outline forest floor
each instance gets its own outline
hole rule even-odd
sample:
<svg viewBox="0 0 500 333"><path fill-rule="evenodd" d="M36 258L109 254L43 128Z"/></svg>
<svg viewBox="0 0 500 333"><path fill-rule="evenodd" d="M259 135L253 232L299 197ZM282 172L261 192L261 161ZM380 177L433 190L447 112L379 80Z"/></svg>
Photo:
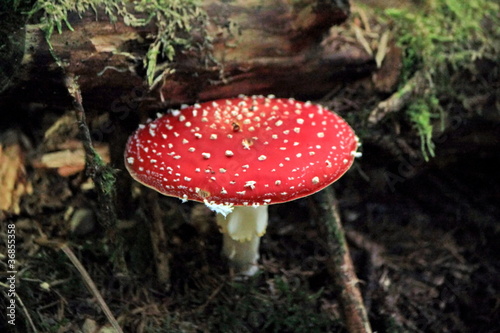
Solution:
<svg viewBox="0 0 500 333"><path fill-rule="evenodd" d="M336 289L326 269L326 252L318 230L310 200L305 199L270 207L270 224L261 246L261 273L245 281L233 280L225 262L220 256L221 238L210 213L204 206L150 194L149 198L157 199L162 209L168 241L164 248L170 259L171 278L168 288L158 282L146 219L145 204L136 202L145 189L135 186L134 212L129 220L121 220L112 235L97 224L93 211L97 210L96 195L91 184L81 174L65 177L50 169L28 167L28 178L32 188L20 203L20 214L9 217L0 225L2 238L6 239L10 224L15 224L17 278L15 287L18 295L16 323L17 332L28 332L31 319L40 332L95 332L90 328L107 324L104 315L87 288L81 275L64 252L46 245L45 240L67 243L86 269L126 332L343 332ZM426 163L399 158L386 165L383 154L374 146L364 145L364 158L359 159L350 172L334 185L349 244L373 328L379 332L499 332L491 319L500 317L500 246L498 242L500 211L499 141L497 128L485 121L477 123L465 123L436 146L436 157ZM456 149L465 145L463 138L482 149ZM2 264L7 265L6 250L2 245ZM6 305L7 289L3 289L2 303ZM394 182L388 175L399 176Z"/></svg>

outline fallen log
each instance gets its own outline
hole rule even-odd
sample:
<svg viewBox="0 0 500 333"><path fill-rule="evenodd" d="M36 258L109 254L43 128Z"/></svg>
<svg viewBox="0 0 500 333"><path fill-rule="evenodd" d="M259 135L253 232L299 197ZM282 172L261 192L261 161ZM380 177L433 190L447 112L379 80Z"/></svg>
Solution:
<svg viewBox="0 0 500 333"><path fill-rule="evenodd" d="M39 105L65 105L69 99L64 90L62 70L77 77L86 110L109 110L119 98L128 95L130 101L140 102L143 108L148 109L244 94L273 94L286 97L292 96L312 98L323 95L345 81L369 74L376 68L373 58L358 44L339 39L326 38L330 27L346 20L349 12L348 0L331 2L310 0L292 1L275 0L266 2L237 0L228 2L205 0L201 6L207 17L195 31L198 35L191 36L193 43L189 48L178 48L172 61L160 55L156 58L155 85L147 86L147 75L144 60L157 30L154 20L143 26L126 25L123 18L111 23L103 8L67 16L72 29L63 29L61 33L53 33L48 44L39 26L26 26L27 47L21 68L11 86L0 98L0 107L11 96L18 96L20 92L30 95L30 101Z"/></svg>

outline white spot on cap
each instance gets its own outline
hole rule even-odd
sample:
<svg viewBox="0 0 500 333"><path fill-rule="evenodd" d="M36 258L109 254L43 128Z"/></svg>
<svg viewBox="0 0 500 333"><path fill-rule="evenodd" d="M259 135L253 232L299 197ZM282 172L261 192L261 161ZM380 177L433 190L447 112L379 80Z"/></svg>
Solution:
<svg viewBox="0 0 500 333"><path fill-rule="evenodd" d="M245 185L244 186L244 187L248 187L252 189L252 191L255 187L256 181L247 181Z"/></svg>
<svg viewBox="0 0 500 333"><path fill-rule="evenodd" d="M275 122L275 126L279 127L280 126L284 123L283 122L282 120L279 120Z"/></svg>
<svg viewBox="0 0 500 333"><path fill-rule="evenodd" d="M304 124L304 119L300 118L299 118L296 120L297 124L301 125Z"/></svg>
<svg viewBox="0 0 500 333"><path fill-rule="evenodd" d="M212 156L211 155L210 153L203 152L205 153L202 153L203 158L208 159Z"/></svg>
<svg viewBox="0 0 500 333"><path fill-rule="evenodd" d="M322 138L325 136L324 132L318 132L317 135L317 137Z"/></svg>
<svg viewBox="0 0 500 333"><path fill-rule="evenodd" d="M242 142L243 148L246 149L250 149L250 146L253 144L251 140L247 139L243 139Z"/></svg>
<svg viewBox="0 0 500 333"><path fill-rule="evenodd" d="M320 180L319 177L315 176L317 177L312 178L312 183L314 184L318 184Z"/></svg>
<svg viewBox="0 0 500 333"><path fill-rule="evenodd" d="M127 160L128 163L132 165L134 162L134 158L132 157L128 157Z"/></svg>
<svg viewBox="0 0 500 333"><path fill-rule="evenodd" d="M267 156L263 155L260 155L258 158L259 161L263 161L267 159Z"/></svg>
<svg viewBox="0 0 500 333"><path fill-rule="evenodd" d="M225 155L229 157L234 155L234 153L230 150L226 150L225 153Z"/></svg>
<svg viewBox="0 0 500 333"><path fill-rule="evenodd" d="M281 185L281 181L280 180L276 180L275 183L275 185Z"/></svg>
<svg viewBox="0 0 500 333"><path fill-rule="evenodd" d="M211 134L210 137L211 140L216 140L217 138L217 134Z"/></svg>

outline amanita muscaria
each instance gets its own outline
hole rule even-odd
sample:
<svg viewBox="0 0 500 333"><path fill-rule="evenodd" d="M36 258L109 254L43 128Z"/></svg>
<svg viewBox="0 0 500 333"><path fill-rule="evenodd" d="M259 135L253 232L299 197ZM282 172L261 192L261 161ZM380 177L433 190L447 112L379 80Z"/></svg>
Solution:
<svg viewBox="0 0 500 333"><path fill-rule="evenodd" d="M223 251L238 273L249 275L256 273L260 237L265 233L268 221L268 205L286 202L307 196L320 190L337 180L350 168L357 153L358 140L350 126L338 115L316 104L281 98L254 96L217 100L189 106L162 116L141 126L129 139L125 153L125 164L132 177L141 183L165 195L177 197L184 201L191 200L202 202L217 213L217 222L223 235Z"/></svg>

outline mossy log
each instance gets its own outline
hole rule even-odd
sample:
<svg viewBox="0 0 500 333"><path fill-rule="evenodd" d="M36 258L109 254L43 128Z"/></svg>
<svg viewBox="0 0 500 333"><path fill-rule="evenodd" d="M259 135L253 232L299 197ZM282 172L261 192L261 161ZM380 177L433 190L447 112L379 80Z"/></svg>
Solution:
<svg viewBox="0 0 500 333"><path fill-rule="evenodd" d="M53 55L58 58L66 72L76 76L82 92L83 102L87 111L109 109L114 101L125 95L130 95L141 102L144 109L149 109L244 94L272 94L285 97L313 97L325 94L347 79L370 73L375 67L373 59L358 45L328 38L329 28L346 20L349 13L348 0L330 1L305 0L297 1L274 0L270 1L223 1L205 0L202 7L207 14L203 29L205 36L192 36L197 46L186 49L177 49L173 61L167 63L162 57L158 56L157 77L162 77L152 89L146 85L146 73L143 61L157 28L154 21L143 27L132 27L119 20L111 24L103 9L68 16L72 29L65 29L60 33L54 32L50 39L51 49L38 26L26 26L27 45L25 57L16 78L0 100L0 106L5 95L19 96L20 86L33 103L56 105L67 102L62 83L64 76Z"/></svg>

